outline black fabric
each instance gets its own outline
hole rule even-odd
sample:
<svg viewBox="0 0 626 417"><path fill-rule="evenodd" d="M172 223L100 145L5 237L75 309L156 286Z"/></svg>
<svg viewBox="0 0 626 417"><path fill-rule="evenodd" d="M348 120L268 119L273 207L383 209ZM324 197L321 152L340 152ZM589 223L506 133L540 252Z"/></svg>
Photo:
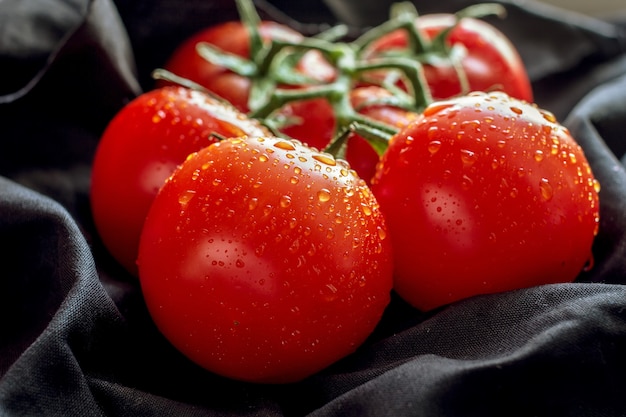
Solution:
<svg viewBox="0 0 626 417"><path fill-rule="evenodd" d="M625 416L626 412L626 174L623 161L626 150L626 34L621 21L592 19L530 2L503 2L509 11L506 19L489 19L517 44L531 75L538 105L553 111L580 141L602 186L600 232L594 246L595 266L572 284L553 285L473 298L424 314L394 298L373 336L354 354L300 383L272 386L241 383L216 376L193 365L168 344L152 324L136 281L125 273L102 247L91 221L88 199L90 164L100 133L112 115L137 94L152 87L150 71L160 65L178 42L204 25L237 16L232 1L114 0L4 0L0 2L0 334L0 416L202 416L219 415L334 416ZM386 2L337 0L298 2L258 3L264 15L285 20L303 30L314 30L313 24L344 20L355 29L382 21L384 14L370 11ZM421 13L458 10L471 1L416 1Z"/></svg>

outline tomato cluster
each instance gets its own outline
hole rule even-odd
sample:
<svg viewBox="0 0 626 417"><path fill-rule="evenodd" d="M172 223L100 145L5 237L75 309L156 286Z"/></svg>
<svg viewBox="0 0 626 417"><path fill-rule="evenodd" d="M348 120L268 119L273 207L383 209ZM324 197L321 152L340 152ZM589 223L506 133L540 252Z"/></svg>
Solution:
<svg viewBox="0 0 626 417"><path fill-rule="evenodd" d="M521 59L504 35L467 10L455 15L418 15L412 10L397 9L389 21L348 42L337 39L338 29L309 38L280 23L259 20L249 1L241 0L242 21L215 25L191 37L172 54L156 86L124 107L104 131L93 165L91 199L94 220L104 244L129 273L137 276L152 318L165 337L185 355L207 369L227 377L254 382L279 383L301 380L353 352L373 331L387 307L392 290L417 309L431 310L471 296L572 280L592 262L591 246L599 228L599 186L580 146L551 113L532 104L532 90Z"/></svg>

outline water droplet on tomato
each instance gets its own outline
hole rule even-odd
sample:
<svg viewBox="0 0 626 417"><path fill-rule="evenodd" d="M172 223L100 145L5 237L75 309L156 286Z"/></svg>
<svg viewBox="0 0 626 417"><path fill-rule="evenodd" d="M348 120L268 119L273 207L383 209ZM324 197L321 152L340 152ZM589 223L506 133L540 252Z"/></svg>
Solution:
<svg viewBox="0 0 626 417"><path fill-rule="evenodd" d="M461 185L463 189L467 190L471 188L473 184L473 180L467 176L465 175L464 175L461 180Z"/></svg>
<svg viewBox="0 0 626 417"><path fill-rule="evenodd" d="M438 152L442 145L441 141L435 140L434 140L429 143L427 148L430 154L433 155Z"/></svg>
<svg viewBox="0 0 626 417"><path fill-rule="evenodd" d="M512 106L511 108L510 106L510 110L516 114L521 115L523 112L523 110L517 107Z"/></svg>
<svg viewBox="0 0 626 417"><path fill-rule="evenodd" d="M327 154L317 154L312 157L312 158L326 165L333 166L337 165L336 164L336 160L331 155Z"/></svg>
<svg viewBox="0 0 626 417"><path fill-rule="evenodd" d="M462 150L461 151L461 159L463 163L465 166L469 166L473 165L476 161L477 160L477 156L475 152L474 152L470 150L464 149Z"/></svg>
<svg viewBox="0 0 626 417"><path fill-rule="evenodd" d="M541 150L536 150L534 154L534 158L537 162L541 162L544 158L544 152Z"/></svg>
<svg viewBox="0 0 626 417"><path fill-rule="evenodd" d="M423 114L425 116L431 116L441 111L451 107L453 106L453 104L448 102L433 102L435 103L431 104L424 109Z"/></svg>
<svg viewBox="0 0 626 417"><path fill-rule="evenodd" d="M329 201L331 196L331 192L327 189L323 188L317 192L317 197L320 202L325 202Z"/></svg>
<svg viewBox="0 0 626 417"><path fill-rule="evenodd" d="M186 206L193 197L195 196L196 192L195 190L187 190L182 194L180 195L178 200L179 202L182 206Z"/></svg>
<svg viewBox="0 0 626 417"><path fill-rule="evenodd" d="M242 268L246 265L245 264L241 259L237 259L235 263L235 266L238 268Z"/></svg>
<svg viewBox="0 0 626 417"><path fill-rule="evenodd" d="M593 179L592 181L593 187L596 193L599 193L601 190L601 186L600 182L596 179Z"/></svg>
<svg viewBox="0 0 626 417"><path fill-rule="evenodd" d="M254 210L259 204L259 199L255 197L254 197L249 200L248 201L248 210Z"/></svg>
<svg viewBox="0 0 626 417"><path fill-rule="evenodd" d="M286 208L290 206L292 201L291 202L291 197L287 195L283 195L280 199L280 205L282 208Z"/></svg>
<svg viewBox="0 0 626 417"><path fill-rule="evenodd" d="M279 141L274 144L274 147L284 150L288 151L292 151L296 149L294 145L291 143L287 141Z"/></svg>
<svg viewBox="0 0 626 417"><path fill-rule="evenodd" d="M544 200L549 201L553 198L553 189L548 179L544 178L542 178L539 185L541 194L544 199Z"/></svg>
<svg viewBox="0 0 626 417"><path fill-rule="evenodd" d="M430 126L427 132L428 137L432 139L436 137L437 136L439 132L439 128L436 126Z"/></svg>
<svg viewBox="0 0 626 417"><path fill-rule="evenodd" d="M552 123L556 123L557 119L556 119L555 115L550 112L546 110L542 109L540 112L545 120Z"/></svg>

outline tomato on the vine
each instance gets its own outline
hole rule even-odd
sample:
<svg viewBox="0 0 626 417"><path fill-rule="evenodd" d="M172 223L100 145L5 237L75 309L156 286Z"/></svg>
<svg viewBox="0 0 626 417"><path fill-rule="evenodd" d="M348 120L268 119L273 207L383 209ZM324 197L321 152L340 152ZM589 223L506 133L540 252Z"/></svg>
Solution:
<svg viewBox="0 0 626 417"><path fill-rule="evenodd" d="M513 97L530 102L533 102L533 92L525 66L516 48L504 34L492 25L482 20L469 17L462 18L457 24L457 17L451 14L427 14L417 17L415 23L417 30L424 35L427 40L431 40L443 31L455 26L447 35L446 46L450 51L453 60L457 60L464 75L460 75L452 61L438 54L426 53L423 57L425 61L423 67L425 77L434 99L443 99L476 91L502 91ZM398 29L382 36L370 44L364 54L371 59L398 50L406 49L409 44L406 30ZM465 77L467 82L467 91L463 91L461 77Z"/></svg>
<svg viewBox="0 0 626 417"><path fill-rule="evenodd" d="M211 26L202 30L181 43L164 65L165 69L177 75L195 82L228 101L244 113L250 112L249 100L252 81L245 76L238 74L203 57L197 52L197 45L201 43L211 44L224 52L244 58L251 58L249 31L242 21L230 21ZM332 137L335 127L332 117L332 108L324 99L311 99L287 103L280 112L283 118L292 119L282 131L290 136L316 147L320 145L320 138ZM304 53L296 65L295 70L310 79L312 83L323 83L331 81L336 75L335 70L318 51L311 50ZM259 33L264 41L278 40L296 42L303 38L302 34L286 25L277 22L263 20L258 27ZM299 88L299 85L282 85L283 88ZM271 77L268 73L265 77Z"/></svg>
<svg viewBox="0 0 626 417"><path fill-rule="evenodd" d="M389 302L392 285L392 254L384 219L371 191L345 162L306 147L296 141L272 137L226 139L201 150L186 160L162 188L151 207L141 237L138 262L141 287L150 313L161 332L183 353L206 369L231 378L257 382L281 383L299 380L320 370L355 350L371 333Z"/></svg>
<svg viewBox="0 0 626 417"><path fill-rule="evenodd" d="M169 86L153 90L137 97L119 111L103 132L93 161L90 198L95 225L104 244L109 251L129 272L136 274L137 268L135 264L142 225L154 197L167 178L188 155L216 141L214 134L227 137L268 133L262 126L231 107L200 92L180 87Z"/></svg>
<svg viewBox="0 0 626 417"><path fill-rule="evenodd" d="M435 103L428 107L420 118L392 139L373 180L372 188L386 217L395 257L395 288L399 294L417 308L427 310L473 295L498 292L543 284L573 281L592 257L591 247L599 225L599 186L581 148L551 113L502 93L474 93L469 95Z"/></svg>

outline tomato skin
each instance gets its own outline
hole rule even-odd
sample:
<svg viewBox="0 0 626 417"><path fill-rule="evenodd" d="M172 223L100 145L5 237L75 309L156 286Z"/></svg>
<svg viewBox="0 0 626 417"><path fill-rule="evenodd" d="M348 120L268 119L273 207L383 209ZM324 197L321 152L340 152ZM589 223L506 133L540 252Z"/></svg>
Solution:
<svg viewBox="0 0 626 417"><path fill-rule="evenodd" d="M103 132L93 161L90 196L93 218L100 237L111 254L132 274L137 275L136 258L142 224L154 197L167 178L189 154L217 140L210 134L215 133L225 136L236 136L265 134L266 130L237 111L201 93L180 87L164 87L140 95L119 111Z"/></svg>
<svg viewBox="0 0 626 417"><path fill-rule="evenodd" d="M393 138L373 181L372 188L386 216L395 256L395 290L418 309L429 310L473 295L498 292L543 284L573 281L591 257L591 247L599 225L599 186L580 147L565 128L558 124L550 113L501 93L475 94L436 103L427 108L422 117Z"/></svg>
<svg viewBox="0 0 626 417"><path fill-rule="evenodd" d="M140 282L149 311L161 332L185 355L210 371L235 379L264 383L280 383L297 381L318 371L355 350L373 330L389 301L392 284L392 255L384 219L369 188L343 163L289 140L267 137L223 141L201 150L182 164L160 191L151 208L141 238L139 257Z"/></svg>
<svg viewBox="0 0 626 417"><path fill-rule="evenodd" d="M227 21L201 30L184 41L177 47L164 65L164 68L182 77L193 81L203 86L226 100L243 112L249 112L248 99L250 82L247 78L231 72L225 68L207 61L197 53L196 47L198 43L205 42L215 46L222 50L247 59L250 55L249 33L241 21ZM262 21L259 27L259 31L263 39L279 39L289 41L296 41L302 38L301 34L287 26L271 21Z"/></svg>
<svg viewBox="0 0 626 417"><path fill-rule="evenodd" d="M530 102L534 101L531 84L523 62L514 46L506 36L493 26L481 20L472 18L464 18L449 34L448 45L455 46L462 55L461 64L466 74L469 85L469 91L502 91L513 97ZM444 61L436 64L425 64L423 68L425 77L431 90L431 94L435 100L448 98L462 94L459 78L454 68ZM429 40L441 31L454 25L455 17L450 14L426 14L416 18L416 25ZM407 48L407 34L402 30L397 30L381 37L368 48L367 55L372 57L391 50Z"/></svg>

